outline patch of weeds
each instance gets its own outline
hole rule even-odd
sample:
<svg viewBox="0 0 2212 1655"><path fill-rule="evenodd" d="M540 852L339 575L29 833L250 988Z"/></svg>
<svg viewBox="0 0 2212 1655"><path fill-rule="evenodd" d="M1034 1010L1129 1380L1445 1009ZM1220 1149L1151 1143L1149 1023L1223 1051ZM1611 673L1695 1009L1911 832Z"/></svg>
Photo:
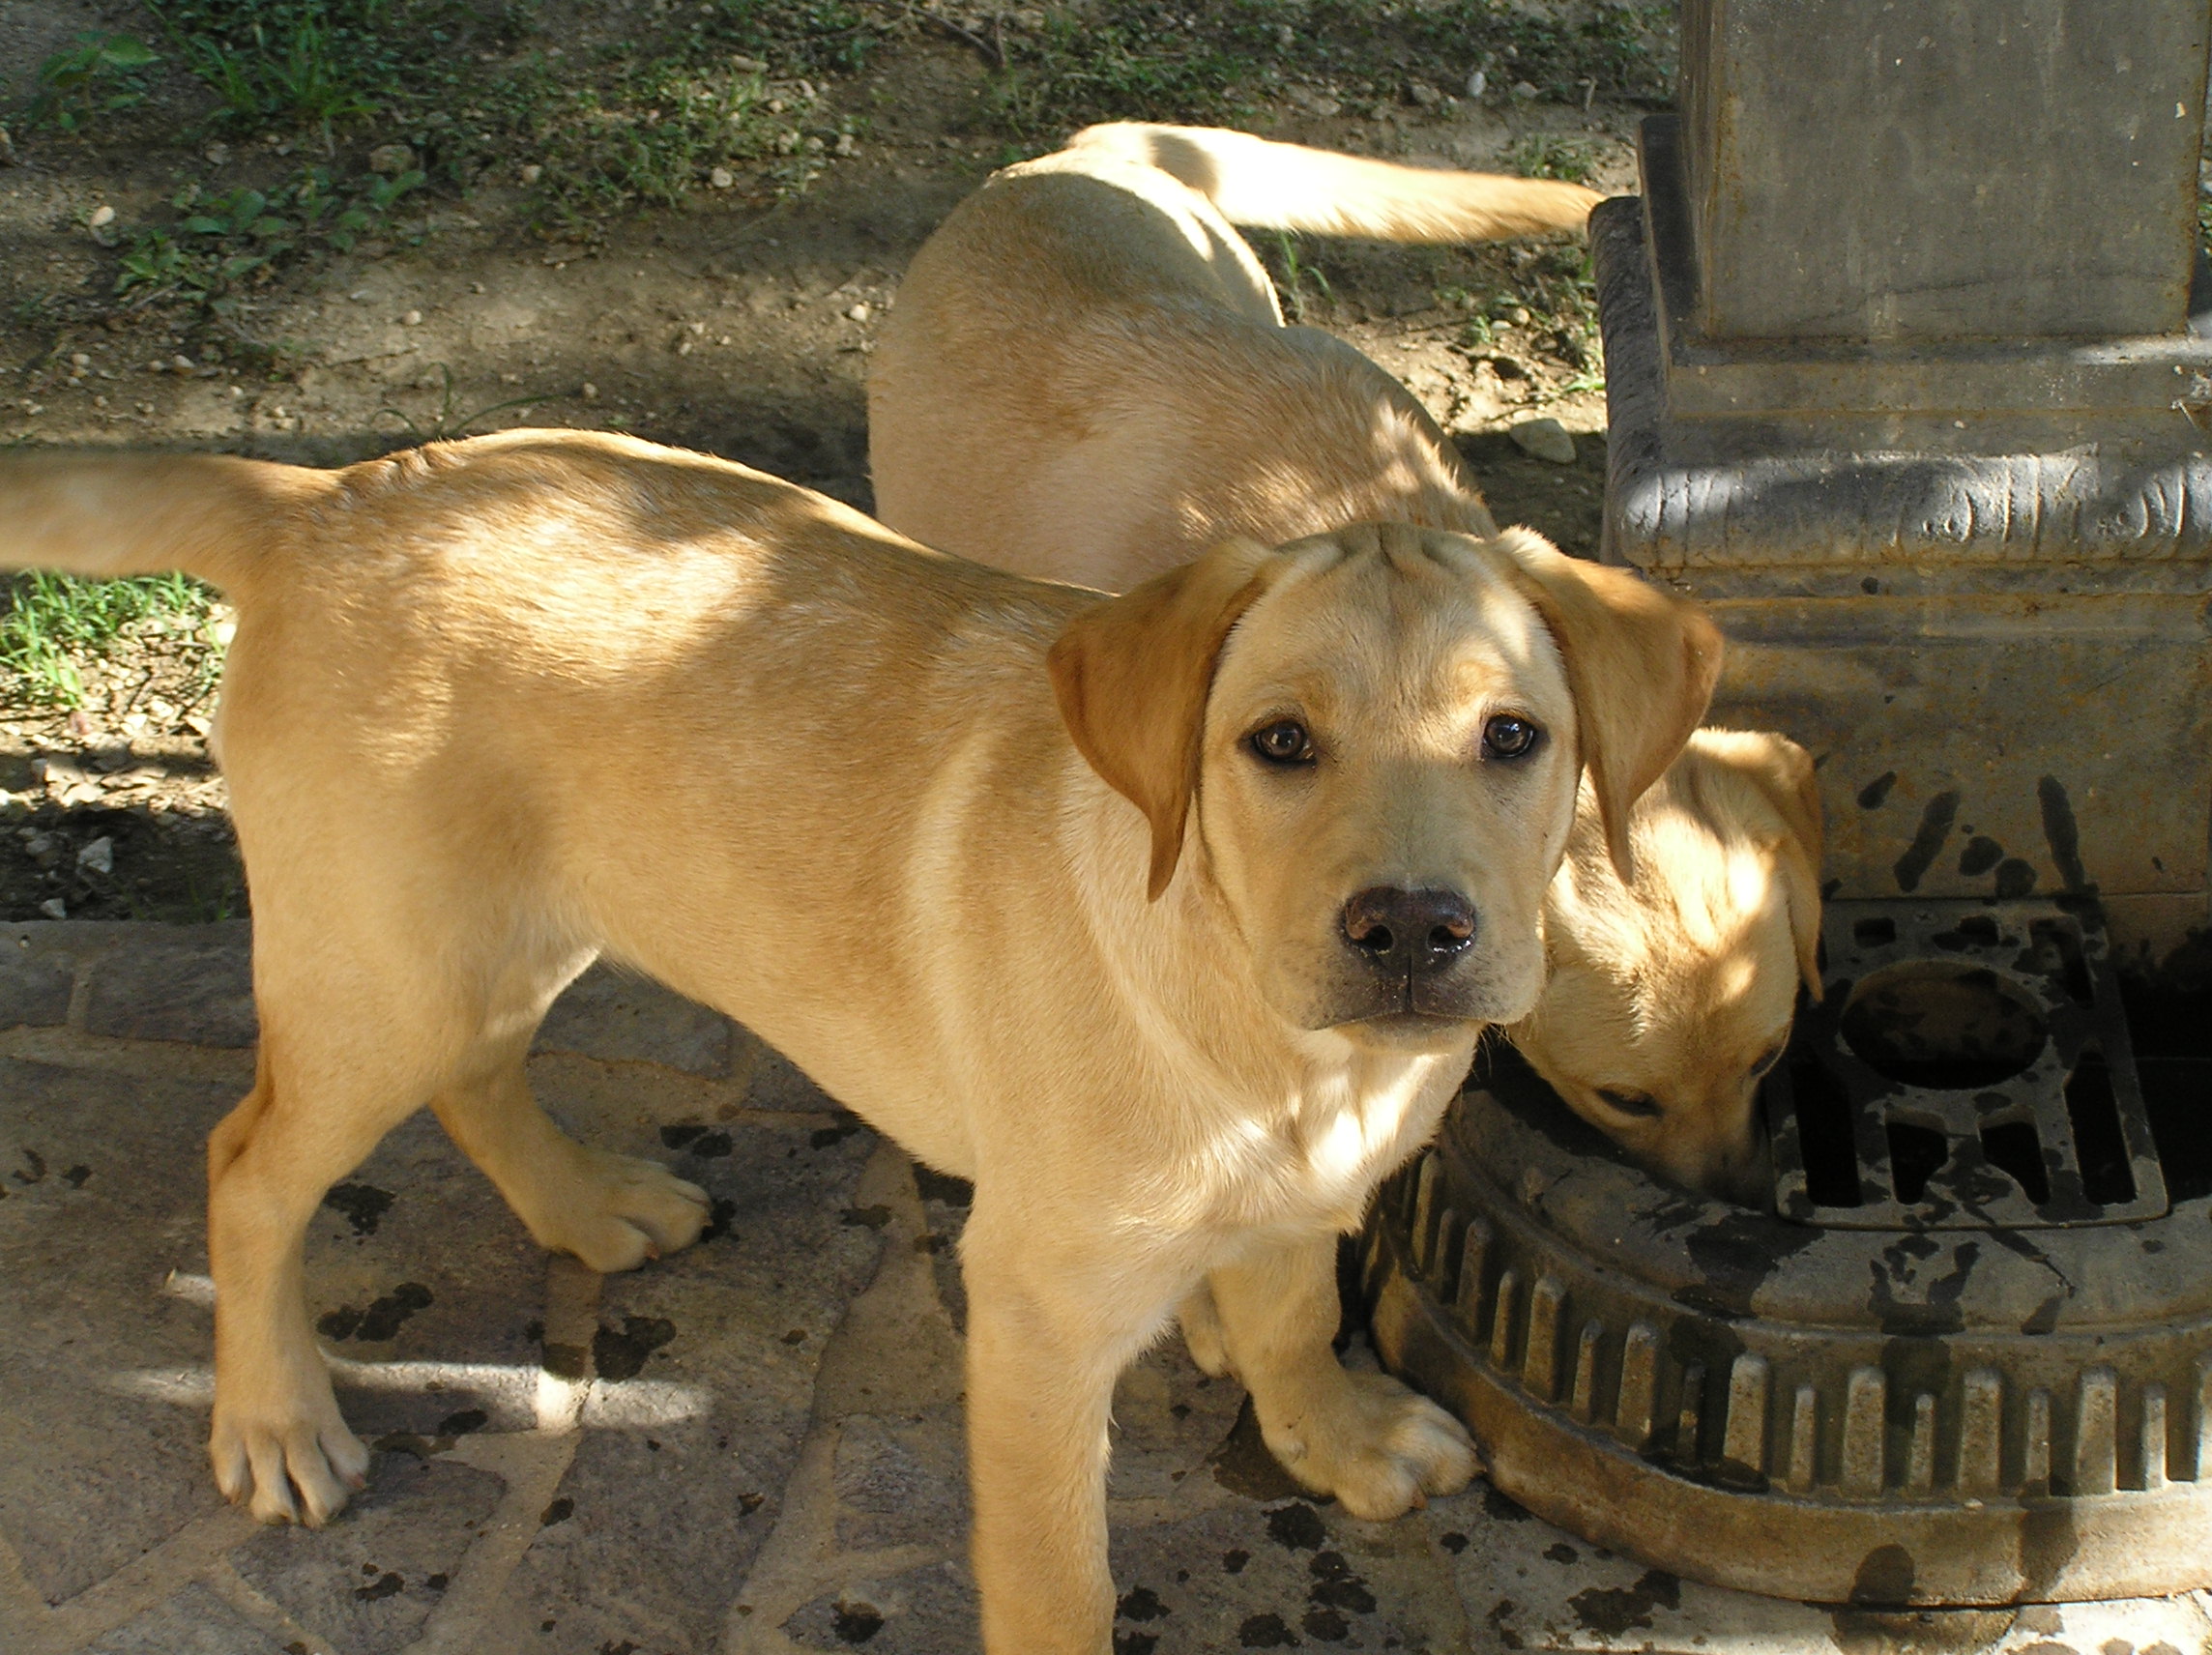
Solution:
<svg viewBox="0 0 2212 1655"><path fill-rule="evenodd" d="M893 5L853 5L834 0L717 0L686 26L678 54L697 63L734 50L760 60L769 72L779 76L819 76L859 72L891 33L904 7Z"/></svg>
<svg viewBox="0 0 2212 1655"><path fill-rule="evenodd" d="M1300 240L1288 232L1277 232L1276 252L1280 263L1269 273L1294 320L1302 323L1322 305L1333 306L1335 295L1327 276L1319 267L1307 262L1300 256Z"/></svg>
<svg viewBox="0 0 2212 1655"><path fill-rule="evenodd" d="M1378 104L1397 102L1415 73L1430 76L1456 95L1477 69L1494 96L1525 82L1539 98L1580 103L1596 95L1655 105L1671 97L1674 51L1673 7L1644 0L1596 0L1568 16L1540 16L1503 0L1225 0L1193 10L1168 0L1098 0L1092 5L1048 7L1035 25L1004 34L1004 64L987 84L980 110L984 122L1030 141L1055 138L1076 125L1103 119L1223 120L1294 84L1320 87L1355 114L1372 116Z"/></svg>
<svg viewBox="0 0 2212 1655"><path fill-rule="evenodd" d="M1233 94L1255 76L1258 64L1241 14L1279 9L1233 4L1208 8L1203 18L1157 0L1110 0L1083 10L1057 6L1042 13L1041 25L1003 39L1003 66L987 82L980 108L987 123L1021 137L1040 139L1098 119L1190 120L1241 108Z"/></svg>
<svg viewBox="0 0 2212 1655"><path fill-rule="evenodd" d="M1543 399L1550 400L1605 387L1593 267L1586 247L1560 245L1543 250L1521 265L1516 278L1528 308L1537 318L1535 336L1547 351L1570 370L1569 377Z"/></svg>
<svg viewBox="0 0 2212 1655"><path fill-rule="evenodd" d="M695 13L655 51L609 47L593 65L555 65L542 57L503 78L497 106L537 171L531 173L545 218L569 234L588 233L595 220L636 204L674 205L704 183L731 189L743 177L753 191L787 196L804 191L833 156L850 152L865 122L827 117L824 79L859 69L890 32L901 7L808 4L803 0L721 0Z"/></svg>
<svg viewBox="0 0 2212 1655"><path fill-rule="evenodd" d="M191 922L218 923L242 916L246 910L246 893L239 880L233 875L218 878L212 892L202 888L195 869L188 864L183 870L186 891L186 900Z"/></svg>
<svg viewBox="0 0 2212 1655"><path fill-rule="evenodd" d="M275 128L317 128L329 141L335 125L377 113L435 60L454 33L443 15L449 7L405 4L403 0L144 0L187 68L214 91L220 102L217 123L255 131Z"/></svg>
<svg viewBox="0 0 2212 1655"><path fill-rule="evenodd" d="M454 439L466 435L472 426L493 415L556 399L553 393L511 398L484 406L465 416L456 416L453 378L450 365L440 363L439 369L443 379L443 390L440 407L426 424L419 422L402 410L389 406L378 409L374 418L394 418L406 428L411 442L419 444Z"/></svg>
<svg viewBox="0 0 2212 1655"><path fill-rule="evenodd" d="M124 34L88 31L79 34L74 46L44 59L34 75L40 89L30 108L30 122L73 131L97 113L117 112L137 106L145 98L143 72L161 61L160 55L142 42Z"/></svg>
<svg viewBox="0 0 2212 1655"><path fill-rule="evenodd" d="M28 699L74 707L82 703L85 688L79 662L103 653L130 628L189 633L206 624L214 598L211 590L178 573L101 582L42 571L33 571L10 578L0 609L0 666L16 678Z"/></svg>
<svg viewBox="0 0 2212 1655"><path fill-rule="evenodd" d="M280 266L325 248L349 250L362 236L381 226L399 201L425 182L419 168L393 177L366 176L338 184L324 167L308 166L284 185L267 192L247 187L217 194L196 184L187 186L170 203L182 217L167 229L141 229L122 256L114 292L142 305L180 297L223 312L223 301L246 280L268 280Z"/></svg>
<svg viewBox="0 0 2212 1655"><path fill-rule="evenodd" d="M1587 184L1598 165L1598 150L1589 141L1570 136L1538 133L1524 135L1508 151L1508 163L1522 176Z"/></svg>
<svg viewBox="0 0 2212 1655"><path fill-rule="evenodd" d="M56 320L59 313L55 295L51 289L40 289L24 295L9 306L7 313L12 326L27 329L47 326Z"/></svg>
<svg viewBox="0 0 2212 1655"><path fill-rule="evenodd" d="M724 68L719 73L698 73L676 60L662 60L620 71L604 86L583 85L540 102L532 135L534 160L542 169L539 196L556 220L574 228L596 216L636 203L675 205L718 162L758 158L771 152L778 125L767 119L770 95L761 73Z"/></svg>
<svg viewBox="0 0 2212 1655"><path fill-rule="evenodd" d="M657 0L628 38L597 48L530 50L536 23L534 0L147 0L182 59L221 100L218 120L245 132L315 130L334 158L340 130L404 135L427 176L468 187L489 167L520 164L547 218L569 230L631 204L671 204L711 179L716 166L766 166L777 190L803 187L821 164L785 159L830 152L843 131L800 130L821 94L812 80L859 69L908 8L830 0L709 0L700 6Z"/></svg>

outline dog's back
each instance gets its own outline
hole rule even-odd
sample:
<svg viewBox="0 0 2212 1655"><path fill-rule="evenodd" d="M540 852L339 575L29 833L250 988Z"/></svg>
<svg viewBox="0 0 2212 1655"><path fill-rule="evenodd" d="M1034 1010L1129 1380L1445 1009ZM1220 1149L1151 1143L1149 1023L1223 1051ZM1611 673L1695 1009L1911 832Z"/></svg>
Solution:
<svg viewBox="0 0 2212 1655"><path fill-rule="evenodd" d="M1409 392L1353 347L1321 331L1284 326L1273 287L1234 222L1409 241L1466 240L1577 224L1597 197L1576 186L1399 166L1208 130L1123 124L1087 129L1061 152L999 174L953 212L910 267L870 375L871 457L879 514L894 528L950 551L1046 577L1117 586L1179 564L1232 534L1306 535L1378 517L1487 535L1495 529L1451 444Z"/></svg>

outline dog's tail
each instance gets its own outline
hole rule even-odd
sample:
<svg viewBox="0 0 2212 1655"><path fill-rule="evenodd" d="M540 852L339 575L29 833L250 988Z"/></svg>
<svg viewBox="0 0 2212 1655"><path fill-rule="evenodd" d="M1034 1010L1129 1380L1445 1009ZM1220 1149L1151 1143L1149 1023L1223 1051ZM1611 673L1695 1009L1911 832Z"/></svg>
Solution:
<svg viewBox="0 0 2212 1655"><path fill-rule="evenodd" d="M338 486L330 473L231 456L26 451L0 457L0 568L46 568L97 579L180 570L228 590L248 583L282 518Z"/></svg>
<svg viewBox="0 0 2212 1655"><path fill-rule="evenodd" d="M1409 243L1453 243L1496 239L1582 226L1601 195L1572 183L1414 167L1281 143L1224 130L1117 122L1087 128L1070 140L1069 151L1103 152L1166 172L1208 199L1227 220L1239 225Z"/></svg>

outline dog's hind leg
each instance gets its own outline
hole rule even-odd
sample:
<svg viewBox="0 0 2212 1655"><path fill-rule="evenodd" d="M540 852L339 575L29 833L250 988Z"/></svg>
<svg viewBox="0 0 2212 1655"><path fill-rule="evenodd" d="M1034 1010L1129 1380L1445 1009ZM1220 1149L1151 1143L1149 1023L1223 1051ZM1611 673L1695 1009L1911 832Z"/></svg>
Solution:
<svg viewBox="0 0 2212 1655"><path fill-rule="evenodd" d="M329 1373L308 1325L303 1280L305 1228L328 1188L364 1159L387 1131L418 1107L429 1086L419 1064L422 1050L403 1043L331 1039L327 1029L289 1038L291 1025L263 996L263 1039L254 1089L210 1137L209 1251L216 1289L216 1391L209 1449L218 1485L230 1499L250 1498L251 1512L262 1521L299 1520L318 1526L342 1506L365 1474L368 1455L339 1415Z"/></svg>
<svg viewBox="0 0 2212 1655"><path fill-rule="evenodd" d="M1346 1372L1330 1345L1340 1318L1333 1234L1260 1250L1208 1274L1227 1362L1249 1389L1265 1439L1280 1463L1306 1488L1336 1496L1353 1515L1369 1521L1395 1518L1429 1495L1458 1492L1480 1466L1473 1445L1460 1421L1386 1375Z"/></svg>
<svg viewBox="0 0 2212 1655"><path fill-rule="evenodd" d="M532 1095L524 1068L531 1040L553 998L591 961L590 950L515 956L493 988L482 1028L452 1078L430 1101L451 1140L488 1176L541 1246L574 1256L601 1273L627 1269L694 1242L711 1213L705 1192L655 1163L582 1145L554 1123Z"/></svg>

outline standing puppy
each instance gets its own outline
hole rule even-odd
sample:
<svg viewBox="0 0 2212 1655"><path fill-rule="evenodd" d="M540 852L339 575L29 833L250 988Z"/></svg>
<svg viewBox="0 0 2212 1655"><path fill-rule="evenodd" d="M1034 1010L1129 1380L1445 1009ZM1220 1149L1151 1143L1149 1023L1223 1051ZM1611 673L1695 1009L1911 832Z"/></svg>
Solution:
<svg viewBox="0 0 2212 1655"><path fill-rule="evenodd" d="M1416 242L1464 241L1580 225L1597 195L1573 185L1403 167L1211 130L1122 124L1086 129L1062 152L998 173L955 211L914 259L875 360L869 386L871 457L879 514L893 528L960 554L1032 574L1122 591L1232 533L1273 542L1374 518L1497 536L1498 532L1454 447L1403 387L1352 346L1319 330L1285 326L1273 287L1233 223ZM1583 798L1569 884L1553 891L1546 918L1563 987L1514 1037L1573 1108L1664 1172L1709 1192L1762 1204L1762 1145L1754 1106L1758 1079L1791 1026L1800 964L1816 996L1820 818L1808 756L1780 735L1717 734L1693 745L1648 822L1606 819L1594 793Z"/></svg>
<svg viewBox="0 0 2212 1655"><path fill-rule="evenodd" d="M425 1102L542 1243L613 1270L691 1242L707 1215L701 1193L654 1165L578 1145L538 1110L524 1072L533 1031L558 992L603 951L743 1022L919 1158L976 1186L963 1246L975 1573L992 1655L1107 1655L1114 1609L1103 1501L1111 1393L1120 1371L1203 1285L1272 1440L1310 1486L1375 1519L1467 1482L1475 1458L1456 1421L1389 1379L1346 1375L1333 1356L1335 1235L1357 1222L1376 1183L1431 1134L1485 1027L1526 1015L1544 976L1537 907L1566 844L1582 775L1615 822L1676 753L1705 707L1718 649L1692 606L1535 544L1372 526L1271 549L1237 540L1111 599L939 556L830 501L735 465L612 436L522 430L321 473L234 459L34 454L0 457L0 564L111 575L182 567L222 586L240 616L223 685L220 741L253 900L257 1083L210 1139L210 1255L217 1287L216 1477L263 1518L326 1521L368 1464L338 1411L302 1298L302 1235L325 1190Z"/></svg>

